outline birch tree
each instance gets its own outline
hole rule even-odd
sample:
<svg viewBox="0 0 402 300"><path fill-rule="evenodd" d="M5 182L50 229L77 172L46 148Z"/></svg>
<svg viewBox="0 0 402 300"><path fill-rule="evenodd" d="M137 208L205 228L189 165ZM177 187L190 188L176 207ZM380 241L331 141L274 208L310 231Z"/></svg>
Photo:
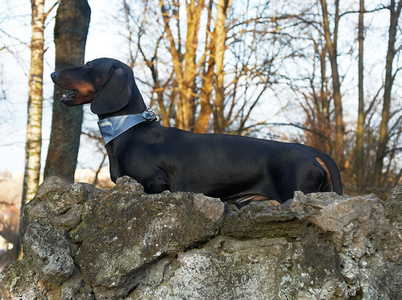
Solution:
<svg viewBox="0 0 402 300"><path fill-rule="evenodd" d="M43 90L43 67L44 45L44 32L46 16L44 9L45 0L31 0L32 17L31 20L31 30L32 34L31 41L31 59L29 76L28 107L28 119L26 137L25 160L24 185L23 190L23 196L21 209L23 210L25 203L33 198L39 184L40 170L40 162L42 135L42 112Z"/></svg>

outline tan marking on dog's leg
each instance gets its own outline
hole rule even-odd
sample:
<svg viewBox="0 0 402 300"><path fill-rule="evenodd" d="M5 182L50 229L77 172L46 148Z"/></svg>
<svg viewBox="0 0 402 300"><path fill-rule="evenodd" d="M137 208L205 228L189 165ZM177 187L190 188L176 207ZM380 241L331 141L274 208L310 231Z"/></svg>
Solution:
<svg viewBox="0 0 402 300"><path fill-rule="evenodd" d="M249 201L252 202L263 201L276 212L277 208L276 209L274 208L280 205L280 203L276 200L272 199L266 196L257 194L258 195L252 195L246 196L236 200L235 203L238 205L240 205L244 203Z"/></svg>
<svg viewBox="0 0 402 300"><path fill-rule="evenodd" d="M262 201L269 200L270 198L266 196L257 194L258 195L251 195L247 197L247 200L254 201Z"/></svg>
<svg viewBox="0 0 402 300"><path fill-rule="evenodd" d="M274 200L267 200L266 202L270 208L271 207L279 206L280 204L278 201Z"/></svg>

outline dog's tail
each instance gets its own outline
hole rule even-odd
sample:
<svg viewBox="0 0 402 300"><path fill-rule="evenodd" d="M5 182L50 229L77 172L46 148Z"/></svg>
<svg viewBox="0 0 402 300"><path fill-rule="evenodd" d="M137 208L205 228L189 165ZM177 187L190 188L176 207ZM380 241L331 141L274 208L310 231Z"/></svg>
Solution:
<svg viewBox="0 0 402 300"><path fill-rule="evenodd" d="M342 195L343 191L341 177L339 170L336 164L332 158L326 154L318 150L317 149L316 157L318 157L325 164L330 175L328 176L332 181L332 187L333 191L337 193L338 195Z"/></svg>
<svg viewBox="0 0 402 300"><path fill-rule="evenodd" d="M323 192L332 182L332 177L330 172L325 163L318 157L316 157L316 159L318 162L323 168L327 176L327 179L324 185L321 189Z"/></svg>
<svg viewBox="0 0 402 300"><path fill-rule="evenodd" d="M341 178L340 172L336 164L331 157L328 156L327 167L329 163L331 166L330 171L332 179L332 185L333 189L338 195L342 195L343 193L342 183Z"/></svg>
<svg viewBox="0 0 402 300"><path fill-rule="evenodd" d="M323 166L324 169L328 175L329 172L328 179L332 181L332 190L338 194L338 195L342 195L343 191L341 177L339 170L335 162L330 156L323 152L317 149L312 147L306 146L312 154L316 156L319 159L318 162L322 161L323 162L325 166Z"/></svg>

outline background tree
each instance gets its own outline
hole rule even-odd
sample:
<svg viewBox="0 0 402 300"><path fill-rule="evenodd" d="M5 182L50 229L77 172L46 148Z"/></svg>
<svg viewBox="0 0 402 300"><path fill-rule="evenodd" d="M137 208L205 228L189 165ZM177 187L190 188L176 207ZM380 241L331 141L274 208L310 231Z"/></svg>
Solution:
<svg viewBox="0 0 402 300"><path fill-rule="evenodd" d="M321 10L322 8L323 27L323 31L331 67L331 73L333 92L333 96L335 119L335 156L334 158L341 170L343 169L345 161L345 153L344 155L345 147L344 143L345 127L343 117L341 86L338 64L338 35L340 16L339 10L340 0L335 0L335 13L333 19L333 31L330 30L329 14L326 0L320 0Z"/></svg>
<svg viewBox="0 0 402 300"><path fill-rule="evenodd" d="M31 58L28 88L28 117L26 137L25 158L25 166L23 188L21 210L21 218L26 203L33 198L39 185L40 173L40 166L42 139L42 118L43 96L43 59L45 50L44 47L44 38L45 20L52 9L56 6L58 2L45 14L44 8L45 0L31 0L31 30L32 32L30 50L31 50ZM20 247L20 241L17 247L17 255L19 255Z"/></svg>
<svg viewBox="0 0 402 300"><path fill-rule="evenodd" d="M392 90L396 74L393 70L394 59L397 52L396 46L398 27L402 6L402 1L391 0L388 7L389 11L389 20L388 43L388 48L386 56L385 75L385 79L383 100L381 122L379 132L378 146L375 164L374 175L374 185L379 187L384 179L382 175L384 160L386 156L387 148L390 139L389 124L391 117L391 106Z"/></svg>
<svg viewBox="0 0 402 300"><path fill-rule="evenodd" d="M365 7L364 0L359 0L358 28L358 117L356 131L355 161L356 184L359 190L362 190L364 185L364 173L365 169L364 162L364 125L365 121L364 104L364 38L365 32L364 21Z"/></svg>
<svg viewBox="0 0 402 300"><path fill-rule="evenodd" d="M42 117L43 95L43 58L45 50L44 47L44 37L45 21L48 15L58 2L45 14L44 8L45 0L31 0L31 9L32 13L31 22L31 30L32 32L30 50L31 50L31 59L29 76L28 107L28 117L26 137L25 164L23 191L21 211L24 209L25 203L33 198L39 184L40 170L40 162L42 139Z"/></svg>
<svg viewBox="0 0 402 300"><path fill-rule="evenodd" d="M288 29L294 24L297 32L289 31L292 36L289 46L293 54L283 65L288 65L293 59L295 68L287 76L287 84L295 94L305 115L305 121L300 124L293 121L291 125L303 130L304 134L297 138L330 154L335 158L339 157L334 149L338 140L336 136L336 120L339 111L343 111L344 102L347 106L348 123L344 121L343 145L344 165L342 175L345 183L350 186L357 185L361 191L364 187L373 186L375 163L377 156L380 122L387 124L390 132L385 153L385 166L381 167L380 175L381 181L380 186L388 186L399 182L400 167L395 164L400 156L400 135L401 109L396 100L392 103L388 120L383 118L378 109L382 106L379 95L387 90L392 99L395 95L389 88L377 83L388 80L381 77L387 67L372 58L379 58L379 49L367 58L363 57L363 40L367 34L374 36L379 28L373 21L390 8L379 5L375 6L371 3L371 9L366 11L362 2L350 3L335 0L329 3L320 1L319 5L310 3L311 7L297 8L293 18L288 21ZM336 47L336 61L331 59L330 46L331 40ZM364 26L363 14L369 14L370 31ZM341 98L342 109L336 110L335 103L337 93ZM337 92L333 82L339 82L339 87L346 86L343 94ZM350 117L355 104L357 109L357 121ZM398 63L394 61L394 78L398 75ZM327 5L328 27L325 31L325 9ZM401 47L396 45L394 55L397 57ZM348 38L353 33L355 27L357 39ZM293 113L293 120L296 112L286 108L285 113ZM360 19L353 27L353 19L358 20L360 14ZM337 34L342 27L343 35ZM330 32L330 41L326 32ZM368 82L366 88L363 82ZM364 92L364 86L368 91Z"/></svg>
<svg viewBox="0 0 402 300"><path fill-rule="evenodd" d="M44 177L56 176L69 183L74 183L74 174L77 162L78 151L80 142L81 128L83 117L83 110L82 106L70 107L63 105L60 101L65 90L55 86L54 90L53 103L52 126L49 146L44 173ZM56 51L55 70L77 67L84 64L85 48L89 25L91 11L89 6L87 0L61 0L57 11L54 32L54 39Z"/></svg>
<svg viewBox="0 0 402 300"><path fill-rule="evenodd" d="M247 1L243 3L243 10L232 9L232 1L165 1L147 1L141 2L124 0L123 4L130 50L130 62L141 81L150 87L151 105L155 105L164 125L177 127L201 133L210 132L221 132L243 134L258 130L265 122L253 124L250 117L267 89L271 86L274 62L279 55L276 46L271 49L272 45L279 44L277 38L271 39L277 33L275 19L268 15L269 11L265 9L266 1ZM266 43L261 49L259 42ZM140 78L149 74L149 79ZM186 16L185 23L182 16Z"/></svg>
<svg viewBox="0 0 402 300"><path fill-rule="evenodd" d="M181 1L173 1L173 3L167 3L163 0L159 0L159 4L165 27L165 31L170 45L169 49L171 54L176 84L177 82L178 99L176 125L179 128L187 130L193 130L195 122L194 118L195 84L196 72L197 68L196 53L198 46L198 33L200 25L201 14L204 9L204 0L191 0L185 4L185 10L187 18L186 35L184 42L180 39L182 38L181 20L179 16L180 11ZM172 26L175 26L178 31L175 39Z"/></svg>
<svg viewBox="0 0 402 300"><path fill-rule="evenodd" d="M224 77L225 73L224 68L224 61L226 46L227 34L228 30L225 25L227 18L228 11L232 3L232 0L218 0L216 6L216 20L213 35L213 52L215 68L215 90L214 109L213 113L214 117L214 132L221 133L227 128L224 111L225 105L225 88Z"/></svg>
<svg viewBox="0 0 402 300"><path fill-rule="evenodd" d="M322 3L305 2L303 7L293 7L284 23L281 27L285 28L282 33L287 35L285 48L286 54L283 65L285 66L281 72L282 80L286 85L285 95L291 98L284 108L284 114L289 116L289 123L281 123L277 125L291 125L299 131L291 138L295 141L304 143L319 149L340 160L336 151L336 119L343 121L342 104L342 98L340 92L341 83L339 79L338 52L337 48L338 40L337 27L340 21L336 17L339 12L336 8L336 3L333 11L328 9L326 2ZM335 106L335 93L340 103L339 118ZM331 62L329 48L333 49L331 55L336 57ZM343 144L345 134L343 129L342 139L338 146ZM342 154L345 150L344 146L340 146ZM287 95L286 90L290 90L293 94ZM333 91L335 86L338 92Z"/></svg>

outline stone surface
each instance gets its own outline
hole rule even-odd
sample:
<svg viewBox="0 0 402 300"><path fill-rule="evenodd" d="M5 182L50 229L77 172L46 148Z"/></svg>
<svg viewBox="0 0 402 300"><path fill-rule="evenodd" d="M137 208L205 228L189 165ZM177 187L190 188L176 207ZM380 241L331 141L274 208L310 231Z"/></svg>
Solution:
<svg viewBox="0 0 402 300"><path fill-rule="evenodd" d="M272 207L266 202L255 202L240 209L200 194L165 192L153 195L145 194L141 185L126 176L118 180L114 189L98 190L91 185L81 183L66 187L58 178L51 178L41 185L36 196L26 207L20 232L23 239L24 256L22 260L8 264L0 274L0 299L397 299L402 293L402 185L392 190L387 200L380 200L374 194L354 197L341 196L331 193L304 194L296 192L294 198L283 205Z"/></svg>

